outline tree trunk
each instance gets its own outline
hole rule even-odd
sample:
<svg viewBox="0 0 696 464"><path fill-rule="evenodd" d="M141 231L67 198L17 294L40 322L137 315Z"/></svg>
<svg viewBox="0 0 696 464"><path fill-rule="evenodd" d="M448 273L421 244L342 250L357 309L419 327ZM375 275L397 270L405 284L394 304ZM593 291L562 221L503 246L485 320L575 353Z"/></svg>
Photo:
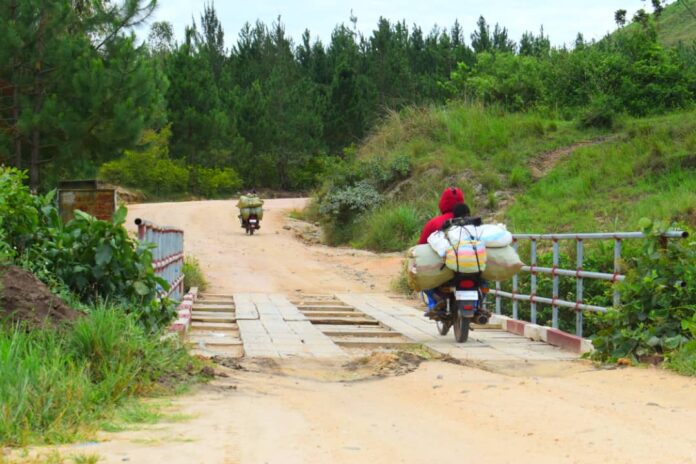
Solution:
<svg viewBox="0 0 696 464"><path fill-rule="evenodd" d="M42 11L40 16L36 42L37 56L37 60L34 68L33 91L33 115L36 122L37 117L41 112L43 108L43 99L45 91L45 84L42 72L43 68L44 37L46 22L45 13ZM40 180L40 128L35 121L31 131L30 173L30 187L33 192L38 192Z"/></svg>
<svg viewBox="0 0 696 464"><path fill-rule="evenodd" d="M13 86L13 105L12 116L14 124L13 131L14 142L15 152L15 164L18 169L22 169L22 147L21 136L20 131L18 126L19 112L19 92L18 87L15 83Z"/></svg>
<svg viewBox="0 0 696 464"><path fill-rule="evenodd" d="M39 174L40 134L38 128L34 128L32 131L31 154L30 161L30 187L33 193L39 192L38 191L40 179Z"/></svg>

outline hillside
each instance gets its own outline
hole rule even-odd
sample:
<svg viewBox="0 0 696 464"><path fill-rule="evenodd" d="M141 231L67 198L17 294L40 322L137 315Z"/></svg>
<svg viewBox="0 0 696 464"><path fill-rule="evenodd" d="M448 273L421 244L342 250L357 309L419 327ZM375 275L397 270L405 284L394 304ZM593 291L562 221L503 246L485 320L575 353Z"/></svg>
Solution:
<svg viewBox="0 0 696 464"><path fill-rule="evenodd" d="M574 122L550 119L533 113L510 114L477 106L455 105L410 110L391 116L359 147L353 167L370 179L380 178L382 204L349 221L328 224L328 238L334 242L349 242L356 246L384 250L399 250L416 238L424 221L436 213L437 198L444 187L457 184L465 191L466 199L476 214L505 221L516 232L636 230L642 216L696 224L696 110L642 119L628 119L613 131L581 130ZM339 170L318 195L325 210L332 201L344 174ZM342 194L354 197L352 206L368 196L367 190L353 189Z"/></svg>
<svg viewBox="0 0 696 464"><path fill-rule="evenodd" d="M689 43L696 41L696 17L687 10L687 6L696 15L696 0L671 1L665 8L657 22L658 38L663 45L670 46L676 45L680 42Z"/></svg>

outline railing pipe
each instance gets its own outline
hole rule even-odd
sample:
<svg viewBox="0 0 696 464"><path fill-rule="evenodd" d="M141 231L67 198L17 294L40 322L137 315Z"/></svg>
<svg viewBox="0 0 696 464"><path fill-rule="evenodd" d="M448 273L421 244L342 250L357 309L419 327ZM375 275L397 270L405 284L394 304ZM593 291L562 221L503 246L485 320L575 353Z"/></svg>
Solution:
<svg viewBox="0 0 696 464"><path fill-rule="evenodd" d="M559 276L557 272L554 272L558 269L559 261L559 244L558 240L553 240L553 261L552 286L552 327L557 329L559 325L558 316L558 307L556 301L559 296Z"/></svg>

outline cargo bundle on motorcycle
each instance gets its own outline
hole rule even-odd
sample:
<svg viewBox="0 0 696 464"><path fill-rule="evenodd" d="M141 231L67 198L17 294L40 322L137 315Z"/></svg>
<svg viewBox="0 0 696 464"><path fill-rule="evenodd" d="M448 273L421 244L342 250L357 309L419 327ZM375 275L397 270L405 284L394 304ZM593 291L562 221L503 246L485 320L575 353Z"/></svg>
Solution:
<svg viewBox="0 0 696 464"><path fill-rule="evenodd" d="M241 227L245 229L248 235L253 235L255 230L260 229L260 221L263 217L263 210L262 206L264 202L256 194L250 194L246 195L242 195L237 204L240 211L239 218L241 223Z"/></svg>
<svg viewBox="0 0 696 464"><path fill-rule="evenodd" d="M450 280L455 272L463 274L480 274L482 278L489 280L507 280L518 272L523 265L516 252L511 246L512 237L503 224L459 225L454 222L444 229L433 233L428 239L428 245L421 245L411 248L408 253L407 270L407 279L411 288L418 291L435 288Z"/></svg>

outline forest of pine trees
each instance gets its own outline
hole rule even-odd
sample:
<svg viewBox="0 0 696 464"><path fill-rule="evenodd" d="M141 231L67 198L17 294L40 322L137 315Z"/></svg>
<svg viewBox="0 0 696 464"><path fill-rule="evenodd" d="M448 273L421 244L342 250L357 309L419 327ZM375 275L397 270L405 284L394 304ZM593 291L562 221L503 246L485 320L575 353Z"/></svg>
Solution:
<svg viewBox="0 0 696 464"><path fill-rule="evenodd" d="M696 91L696 53L693 45L683 44L673 50L658 45L651 15L635 19L642 26L630 29L617 21L621 30L597 43L586 43L580 34L573 49L553 48L542 27L539 33L526 32L517 43L503 27L480 18L469 34L457 20L450 28L424 29L381 18L369 37L356 32L355 20L336 26L328 42L313 40L307 30L297 44L286 34L281 18L270 25L259 22L245 24L231 49L225 47L226 32L213 6L206 6L199 19L187 27L182 43L176 41L171 23L154 22L146 42L140 45L131 30L151 14L156 0L127 0L123 2L60 0L48 3L37 0L7 0L0 7L0 162L29 170L32 188L51 188L60 178L93 177L101 170L102 178L160 194L189 193L208 196L227 194L245 186L304 191L316 185L324 169L337 157L347 156L385 114L412 105L443 104L452 99L479 100L512 111L552 111L572 119L577 108L591 108L600 114L622 112L640 115L692 104Z"/></svg>

